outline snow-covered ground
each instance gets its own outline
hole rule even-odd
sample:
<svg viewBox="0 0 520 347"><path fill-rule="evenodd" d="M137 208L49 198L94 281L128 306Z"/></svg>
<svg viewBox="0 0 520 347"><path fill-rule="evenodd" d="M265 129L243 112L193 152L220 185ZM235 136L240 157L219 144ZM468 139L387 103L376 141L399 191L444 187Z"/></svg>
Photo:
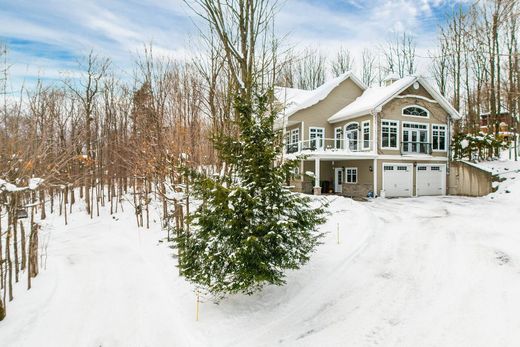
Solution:
<svg viewBox="0 0 520 347"><path fill-rule="evenodd" d="M270 346L279 344L291 346L518 346L520 342L520 227L520 176L518 163L496 161L480 164L496 172L508 172L496 193L482 198L450 197L430 197L403 199L383 199L362 203L343 198L331 197L331 216L321 230L329 232L309 264L299 271L291 272L284 287L270 287L255 296L235 296L216 304L206 299L200 304L200 320L195 322L196 298L191 286L179 277L171 252L157 223L152 223L151 230L137 229L130 207L113 218L107 214L93 220L78 212L72 214L68 228L58 216L49 217L44 228L48 243L46 268L33 283L33 289L16 288L16 298L8 307L8 316L0 325L0 346Z"/></svg>

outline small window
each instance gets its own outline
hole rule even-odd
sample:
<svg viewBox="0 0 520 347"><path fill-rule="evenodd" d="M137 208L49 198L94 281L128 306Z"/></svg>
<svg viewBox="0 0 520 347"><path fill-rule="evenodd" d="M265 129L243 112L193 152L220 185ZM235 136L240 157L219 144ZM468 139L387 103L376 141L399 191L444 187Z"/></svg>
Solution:
<svg viewBox="0 0 520 347"><path fill-rule="evenodd" d="M421 166L416 169L419 171L426 171L427 169L427 167L423 166Z"/></svg>
<svg viewBox="0 0 520 347"><path fill-rule="evenodd" d="M370 149L370 122L368 121L366 121L362 123L362 132L363 140L362 145L363 143L363 149Z"/></svg>
<svg viewBox="0 0 520 347"><path fill-rule="evenodd" d="M393 171L394 169L394 167L392 166L384 166L384 170L387 171Z"/></svg>
<svg viewBox="0 0 520 347"><path fill-rule="evenodd" d="M417 106L410 106L403 109L403 115L409 116L422 117L429 117L429 112L425 109L421 107Z"/></svg>
<svg viewBox="0 0 520 347"><path fill-rule="evenodd" d="M342 146L343 139L342 141L343 136L343 132L341 127L337 127L336 129L335 127L335 148L338 149L342 149L343 145Z"/></svg>
<svg viewBox="0 0 520 347"><path fill-rule="evenodd" d="M357 183L357 177L358 171L357 173L357 168L347 168L345 169L346 175L346 183L354 184Z"/></svg>
<svg viewBox="0 0 520 347"><path fill-rule="evenodd" d="M398 166L397 169L399 171L407 171L408 169L408 167L406 166Z"/></svg>
<svg viewBox="0 0 520 347"><path fill-rule="evenodd" d="M300 141L299 136L299 128L297 128L292 130L291 131L291 144L296 144Z"/></svg>
<svg viewBox="0 0 520 347"><path fill-rule="evenodd" d="M432 166L431 169L431 171L441 171L441 168L438 166Z"/></svg>

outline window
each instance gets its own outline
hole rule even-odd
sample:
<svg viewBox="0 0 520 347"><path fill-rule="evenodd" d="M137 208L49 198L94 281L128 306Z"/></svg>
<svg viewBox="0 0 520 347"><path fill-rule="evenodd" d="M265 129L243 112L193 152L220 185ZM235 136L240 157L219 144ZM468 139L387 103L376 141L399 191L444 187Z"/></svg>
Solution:
<svg viewBox="0 0 520 347"><path fill-rule="evenodd" d="M337 127L336 129L335 127L335 148L338 149L342 149L342 136L343 134L342 129L341 127Z"/></svg>
<svg viewBox="0 0 520 347"><path fill-rule="evenodd" d="M432 125L433 142L432 146L433 150L442 151L446 151L446 146L447 148L446 141L447 137L446 135L447 131L445 125Z"/></svg>
<svg viewBox="0 0 520 347"><path fill-rule="evenodd" d="M397 170L400 171L408 171L408 167L406 166L397 166Z"/></svg>
<svg viewBox="0 0 520 347"><path fill-rule="evenodd" d="M309 129L309 133L310 145L311 149L319 149L323 148L324 136L324 128L310 127Z"/></svg>
<svg viewBox="0 0 520 347"><path fill-rule="evenodd" d="M396 121L382 121L382 148L392 148L397 149L398 147L397 141L398 131L398 122Z"/></svg>
<svg viewBox="0 0 520 347"><path fill-rule="evenodd" d="M387 171L393 171L394 169L394 167L392 166L384 166L384 170Z"/></svg>
<svg viewBox="0 0 520 347"><path fill-rule="evenodd" d="M362 123L363 145L363 149L370 149L370 121L366 121Z"/></svg>
<svg viewBox="0 0 520 347"><path fill-rule="evenodd" d="M404 108L402 112L405 116L425 117L429 117L429 111L419 106L410 106L405 108Z"/></svg>
<svg viewBox="0 0 520 347"><path fill-rule="evenodd" d="M299 143L299 130L301 130L297 128L292 130L291 131L291 144L295 144Z"/></svg>
<svg viewBox="0 0 520 347"><path fill-rule="evenodd" d="M345 178L346 178L345 182L348 183L353 184L357 183L357 168L346 168L345 171L346 173Z"/></svg>
<svg viewBox="0 0 520 347"><path fill-rule="evenodd" d="M346 142L348 145L348 149L351 151L356 151L358 150L359 128L359 124L357 123L350 123L345 126Z"/></svg>
<svg viewBox="0 0 520 347"><path fill-rule="evenodd" d="M428 125L419 123L403 123L402 146L403 152L408 153L415 153L430 154L430 145L428 141Z"/></svg>

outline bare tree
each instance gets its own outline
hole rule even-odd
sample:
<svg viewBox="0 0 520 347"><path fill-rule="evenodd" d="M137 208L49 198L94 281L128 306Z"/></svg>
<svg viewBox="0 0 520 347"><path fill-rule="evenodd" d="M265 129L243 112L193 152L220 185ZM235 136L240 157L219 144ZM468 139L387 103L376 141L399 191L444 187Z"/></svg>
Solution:
<svg viewBox="0 0 520 347"><path fill-rule="evenodd" d="M350 51L350 50L340 47L340 48L331 62L331 70L334 77L338 76L344 73L353 69L354 65L354 59Z"/></svg>
<svg viewBox="0 0 520 347"><path fill-rule="evenodd" d="M362 52L361 56L362 66L361 75L362 73L362 79L363 83L369 86L373 84L376 78L376 67L375 63L376 61L376 57L373 51L369 49L365 48Z"/></svg>
<svg viewBox="0 0 520 347"><path fill-rule="evenodd" d="M416 43L414 37L404 32L401 34L395 33L387 42L386 46L382 49L386 62L386 73L393 73L397 74L401 77L408 75L414 74L416 70L415 54L416 48Z"/></svg>
<svg viewBox="0 0 520 347"><path fill-rule="evenodd" d="M296 87L302 89L311 90L317 88L325 82L326 68L326 61L325 56L318 51L310 49L306 49L302 54L301 58L299 58L296 64Z"/></svg>

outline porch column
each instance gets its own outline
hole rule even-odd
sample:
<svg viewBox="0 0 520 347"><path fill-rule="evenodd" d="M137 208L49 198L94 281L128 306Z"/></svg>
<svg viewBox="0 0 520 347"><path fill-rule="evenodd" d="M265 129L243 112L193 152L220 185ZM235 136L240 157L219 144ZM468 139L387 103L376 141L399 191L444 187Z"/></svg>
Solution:
<svg viewBox="0 0 520 347"><path fill-rule="evenodd" d="M314 195L321 195L320 178L320 160L319 158L315 158L315 173L314 171L315 178L315 182L313 192L314 190Z"/></svg>
<svg viewBox="0 0 520 347"><path fill-rule="evenodd" d="M374 159L373 162L373 181L374 197L378 196L378 170L377 159Z"/></svg>

